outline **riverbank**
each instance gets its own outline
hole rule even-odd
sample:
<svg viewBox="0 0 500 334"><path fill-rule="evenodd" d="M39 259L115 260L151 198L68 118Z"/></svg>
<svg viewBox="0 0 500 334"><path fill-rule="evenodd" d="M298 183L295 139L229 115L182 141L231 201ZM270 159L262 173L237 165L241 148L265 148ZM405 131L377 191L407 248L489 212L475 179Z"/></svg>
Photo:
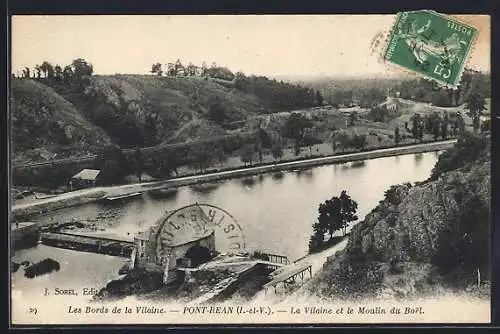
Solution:
<svg viewBox="0 0 500 334"><path fill-rule="evenodd" d="M107 187L99 187L80 190L30 202L12 206L11 219L16 220L27 219L29 216L63 208L97 201L109 196L117 196L135 192L144 192L148 190L184 186L205 182L210 182L233 178L242 177L274 172L298 169L328 164L349 162L401 155L420 153L444 150L453 146L457 140L446 140L448 141L435 142L383 149L310 159L259 166L242 168L213 173L175 178L168 180L157 181Z"/></svg>

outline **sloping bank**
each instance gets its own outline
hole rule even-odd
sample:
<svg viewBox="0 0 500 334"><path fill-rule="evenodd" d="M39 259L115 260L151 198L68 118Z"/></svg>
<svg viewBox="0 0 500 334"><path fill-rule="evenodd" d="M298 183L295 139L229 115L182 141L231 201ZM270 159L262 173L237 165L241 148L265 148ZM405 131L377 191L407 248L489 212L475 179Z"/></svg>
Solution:
<svg viewBox="0 0 500 334"><path fill-rule="evenodd" d="M209 182L273 172L293 169L297 169L329 164L372 159L400 155L412 154L444 150L453 146L456 142L456 139L444 141L390 148L363 152L316 158L275 164L230 170L207 174L181 177L165 181L161 181L132 185L116 186L107 188L102 187L92 192L91 190L83 193L75 192L74 195L67 193L50 199L50 201L41 201L12 207L11 218L16 220L25 219L32 215L72 206L80 205L96 201L110 195L109 190L113 189L113 195L125 194L133 191L142 191L170 187L177 187L189 185L197 183Z"/></svg>

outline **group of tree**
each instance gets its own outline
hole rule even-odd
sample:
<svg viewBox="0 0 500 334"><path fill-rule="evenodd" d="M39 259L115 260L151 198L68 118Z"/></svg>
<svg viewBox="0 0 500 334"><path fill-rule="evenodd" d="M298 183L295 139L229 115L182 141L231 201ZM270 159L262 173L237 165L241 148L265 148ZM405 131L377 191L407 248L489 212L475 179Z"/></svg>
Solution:
<svg viewBox="0 0 500 334"><path fill-rule="evenodd" d="M346 150L352 148L360 150L365 148L368 143L367 140L367 136L364 134L355 134L351 137L345 130L341 130L336 133L333 137L332 147L333 151L340 149L344 152Z"/></svg>
<svg viewBox="0 0 500 334"><path fill-rule="evenodd" d="M241 72L237 72L235 79L235 88L245 93L252 94L256 96L265 103L269 112L306 108L323 105L324 100L320 91L311 88L269 78L265 76L247 76Z"/></svg>
<svg viewBox="0 0 500 334"><path fill-rule="evenodd" d="M347 229L351 222L355 221L359 218L356 215L358 205L356 201L352 200L345 190L343 190L339 197L333 197L320 204L318 209L319 215L317 221L313 225L313 234L310 239L309 246L309 252L311 253L319 250L324 246L325 240L325 235L329 235L330 239L325 242L332 240L333 236L336 231L341 231L344 236L346 235Z"/></svg>
<svg viewBox="0 0 500 334"><path fill-rule="evenodd" d="M371 108L385 101L386 99L386 92L378 87L368 87L370 88L357 89L356 91L349 89L346 90L338 89L332 92L327 99L329 103L333 106L337 108L342 107L351 107L357 105L363 108Z"/></svg>
<svg viewBox="0 0 500 334"><path fill-rule="evenodd" d="M265 76L247 76L242 72L234 73L226 67L217 65L215 62L209 66L204 62L200 67L191 63L185 66L179 59L173 63L162 64L158 62L152 65L151 69L151 73L158 76L166 76L175 77L182 76L211 78L234 82L234 88L246 93L253 94L263 101L269 111L270 112L310 107L323 105L324 99L320 91L294 84L269 78Z"/></svg>
<svg viewBox="0 0 500 334"><path fill-rule="evenodd" d="M47 61L43 61L41 64L37 64L34 68L26 67L21 71L21 77L25 78L46 79L60 81L67 83L84 80L93 74L93 65L82 58L79 58L72 61L72 63L68 65L60 65L58 64L54 65Z"/></svg>
<svg viewBox="0 0 500 334"><path fill-rule="evenodd" d="M151 69L151 73L158 76L165 76L176 77L180 76L197 77L207 77L231 81L235 78L235 74L230 70L227 67L219 66L214 62L209 66L204 62L199 66L192 63L191 62L184 66L179 58L174 63L170 62L164 65L158 62L152 65Z"/></svg>
<svg viewBox="0 0 500 334"><path fill-rule="evenodd" d="M311 129L313 125L312 121L302 114L300 113L292 113L286 120L283 126L282 131L283 136L294 140L294 146L295 154L299 156L301 147L304 146L305 142L306 136L308 129Z"/></svg>
<svg viewBox="0 0 500 334"><path fill-rule="evenodd" d="M387 106L385 104L383 105L376 105L371 107L369 111L367 116L371 121L376 122L386 122L395 117L399 115L397 112L389 110Z"/></svg>
<svg viewBox="0 0 500 334"><path fill-rule="evenodd" d="M431 173L431 180L437 179L441 174L464 166L474 161L477 161L481 156L485 156L488 149L489 149L490 145L489 139L483 134L477 134L469 131L465 131L459 135L456 145L441 154Z"/></svg>
<svg viewBox="0 0 500 334"><path fill-rule="evenodd" d="M401 98L424 102L429 102L437 106L448 107L461 105L469 99L471 94L475 92L485 97L491 97L490 85L491 86L490 76L487 74L467 69L462 74L460 83L456 89L440 87L436 82L423 79L417 79L404 81L393 89L397 92Z"/></svg>
<svg viewBox="0 0 500 334"><path fill-rule="evenodd" d="M485 110L486 101L484 95L477 91L473 91L468 97L466 104L466 109L468 109L468 116L472 118L474 132L478 132L480 125L480 117L483 110Z"/></svg>

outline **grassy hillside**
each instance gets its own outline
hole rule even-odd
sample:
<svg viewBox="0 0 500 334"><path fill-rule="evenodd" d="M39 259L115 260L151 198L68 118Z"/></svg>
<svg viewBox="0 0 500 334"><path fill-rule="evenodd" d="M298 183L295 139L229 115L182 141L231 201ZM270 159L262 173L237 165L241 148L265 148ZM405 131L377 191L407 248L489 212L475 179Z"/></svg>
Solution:
<svg viewBox="0 0 500 334"><path fill-rule="evenodd" d="M263 105L257 97L221 85L211 80L195 77L161 77L141 75L116 75L112 76L94 76L82 85L70 85L58 80L14 78L12 82L12 110L13 158L19 160L44 160L56 157L60 158L94 151L94 146L103 146L112 142L122 147L149 146L167 142L183 142L227 134L237 131L249 130L245 123L247 119L263 111Z"/></svg>
<svg viewBox="0 0 500 334"><path fill-rule="evenodd" d="M229 123L244 120L260 111L262 107L259 100L254 97L201 78L193 77L164 77L133 75L116 75L112 76L93 76L83 91L77 96L66 85L56 82L49 83L59 92L78 107L85 116L95 124L101 126L117 144L126 148L138 143L142 146L149 146L163 142L181 142L207 136L207 132L213 136L225 134Z"/></svg>
<svg viewBox="0 0 500 334"><path fill-rule="evenodd" d="M11 125L12 151L14 159L38 160L38 158L61 158L65 156L80 155L90 152L97 146L108 144L111 140L104 131L87 120L78 109L55 91L42 83L29 79L17 79L12 81L11 110Z"/></svg>

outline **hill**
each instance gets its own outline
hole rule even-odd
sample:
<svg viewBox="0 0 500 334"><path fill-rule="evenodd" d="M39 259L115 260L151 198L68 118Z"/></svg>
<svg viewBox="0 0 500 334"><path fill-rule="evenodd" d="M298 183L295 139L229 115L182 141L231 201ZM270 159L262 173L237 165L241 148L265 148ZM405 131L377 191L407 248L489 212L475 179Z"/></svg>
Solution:
<svg viewBox="0 0 500 334"><path fill-rule="evenodd" d="M442 154L429 179L418 185L405 184L394 186L387 190L383 201L352 229L347 246L341 255L330 259L319 274L308 284L312 293L328 298L389 297L406 299L426 295L435 296L439 293L452 290L461 292L474 290L480 295L487 295L490 278L489 246L491 194L490 190L491 162L489 141L485 138L468 134L459 140L457 146ZM479 282L484 289L476 290Z"/></svg>
<svg viewBox="0 0 500 334"><path fill-rule="evenodd" d="M105 145L110 143L110 138L104 131L87 120L79 110L53 89L42 83L29 79L12 80L11 99L11 133L13 158L32 160L55 158L60 156L83 155L91 151L97 146Z"/></svg>
<svg viewBox="0 0 500 334"><path fill-rule="evenodd" d="M16 78L12 79L12 102L11 106L12 126L13 157L17 160L44 160L55 157L60 158L95 152L97 147L114 143L124 148L138 146L150 146L167 142L182 142L228 134L234 129L234 122L243 121L263 111L262 102L256 97L222 85L214 81L196 77L163 77L140 75L115 75L111 76L93 76L83 85L69 85L63 81L46 79ZM239 130L244 131L244 121Z"/></svg>

